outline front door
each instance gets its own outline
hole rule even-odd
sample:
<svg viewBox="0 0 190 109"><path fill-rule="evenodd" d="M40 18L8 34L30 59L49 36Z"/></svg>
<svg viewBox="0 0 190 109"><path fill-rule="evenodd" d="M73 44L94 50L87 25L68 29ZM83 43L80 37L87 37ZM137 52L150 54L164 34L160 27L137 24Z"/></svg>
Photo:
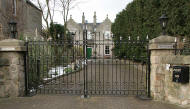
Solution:
<svg viewBox="0 0 190 109"><path fill-rule="evenodd" d="M89 48L88 46L87 51L87 58L90 59L92 55L92 48Z"/></svg>

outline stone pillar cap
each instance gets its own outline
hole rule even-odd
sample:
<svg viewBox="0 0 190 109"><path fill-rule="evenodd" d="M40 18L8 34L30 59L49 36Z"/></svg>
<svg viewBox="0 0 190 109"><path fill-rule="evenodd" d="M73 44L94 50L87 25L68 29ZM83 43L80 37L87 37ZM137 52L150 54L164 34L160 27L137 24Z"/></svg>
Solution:
<svg viewBox="0 0 190 109"><path fill-rule="evenodd" d="M165 35L161 35L161 36L155 38L151 40L150 39L150 43L175 43L175 37Z"/></svg>
<svg viewBox="0 0 190 109"><path fill-rule="evenodd" d="M0 41L0 46L5 46L3 45L7 46L9 45L12 46L19 46L17 45L22 46L26 45L25 44L25 42L21 40L13 39L8 39Z"/></svg>
<svg viewBox="0 0 190 109"><path fill-rule="evenodd" d="M149 41L149 49L152 50L157 50L155 49L160 50L171 50L175 49L175 42L176 38L175 37L164 35L166 36L163 35L161 36L160 36Z"/></svg>
<svg viewBox="0 0 190 109"><path fill-rule="evenodd" d="M26 49L25 42L20 40L14 39L8 39L0 41L0 51L26 51Z"/></svg>

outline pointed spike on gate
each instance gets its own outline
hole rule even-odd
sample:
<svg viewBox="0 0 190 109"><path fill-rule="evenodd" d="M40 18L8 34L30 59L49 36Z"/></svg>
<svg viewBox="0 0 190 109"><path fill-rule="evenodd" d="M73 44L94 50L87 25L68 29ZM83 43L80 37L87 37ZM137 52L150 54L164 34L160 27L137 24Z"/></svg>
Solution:
<svg viewBox="0 0 190 109"><path fill-rule="evenodd" d="M120 40L122 40L122 36L120 36Z"/></svg>
<svg viewBox="0 0 190 109"><path fill-rule="evenodd" d="M129 42L131 38L130 39L130 35L128 38Z"/></svg>
<svg viewBox="0 0 190 109"><path fill-rule="evenodd" d="M149 40L149 36L147 35L146 39Z"/></svg>
<svg viewBox="0 0 190 109"><path fill-rule="evenodd" d="M138 42L140 39L140 37L138 35L137 38Z"/></svg>
<svg viewBox="0 0 190 109"><path fill-rule="evenodd" d="M27 43L28 40L28 37L26 35L25 39Z"/></svg>
<svg viewBox="0 0 190 109"><path fill-rule="evenodd" d="M184 37L183 40L184 44L186 41L186 39Z"/></svg>

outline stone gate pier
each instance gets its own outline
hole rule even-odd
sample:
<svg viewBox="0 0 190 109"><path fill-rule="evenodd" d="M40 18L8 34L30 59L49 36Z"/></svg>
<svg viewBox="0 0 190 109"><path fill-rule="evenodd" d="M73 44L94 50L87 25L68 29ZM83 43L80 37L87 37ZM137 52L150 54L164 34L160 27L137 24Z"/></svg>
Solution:
<svg viewBox="0 0 190 109"><path fill-rule="evenodd" d="M154 100L157 100L170 103L177 104L185 106L190 107L190 84L188 83L184 84L175 82L172 81L173 77L173 67L176 66L190 66L190 56L181 55L178 53L176 53L176 48L179 48L179 41L178 43L175 37L167 36L160 36L156 38L151 40L150 43L149 49L151 50L151 58L150 56L151 62L151 94Z"/></svg>
<svg viewBox="0 0 190 109"><path fill-rule="evenodd" d="M1 41L0 42L0 97L13 97L24 96L25 92L25 77L24 56L26 50L25 43L22 41L14 39L9 39Z"/></svg>

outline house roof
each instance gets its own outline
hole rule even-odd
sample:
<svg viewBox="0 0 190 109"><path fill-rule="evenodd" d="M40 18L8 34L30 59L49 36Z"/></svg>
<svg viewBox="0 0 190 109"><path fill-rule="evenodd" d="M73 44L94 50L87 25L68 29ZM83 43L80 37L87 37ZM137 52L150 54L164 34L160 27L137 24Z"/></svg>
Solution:
<svg viewBox="0 0 190 109"><path fill-rule="evenodd" d="M87 23L87 25L93 28L94 28L100 25L102 23L96 23L96 26L94 26L94 23ZM77 23L79 24L81 28L83 28L83 24L81 23Z"/></svg>
<svg viewBox="0 0 190 109"><path fill-rule="evenodd" d="M26 3L33 7L39 11L43 11L41 10L34 4L29 0L26 0Z"/></svg>

